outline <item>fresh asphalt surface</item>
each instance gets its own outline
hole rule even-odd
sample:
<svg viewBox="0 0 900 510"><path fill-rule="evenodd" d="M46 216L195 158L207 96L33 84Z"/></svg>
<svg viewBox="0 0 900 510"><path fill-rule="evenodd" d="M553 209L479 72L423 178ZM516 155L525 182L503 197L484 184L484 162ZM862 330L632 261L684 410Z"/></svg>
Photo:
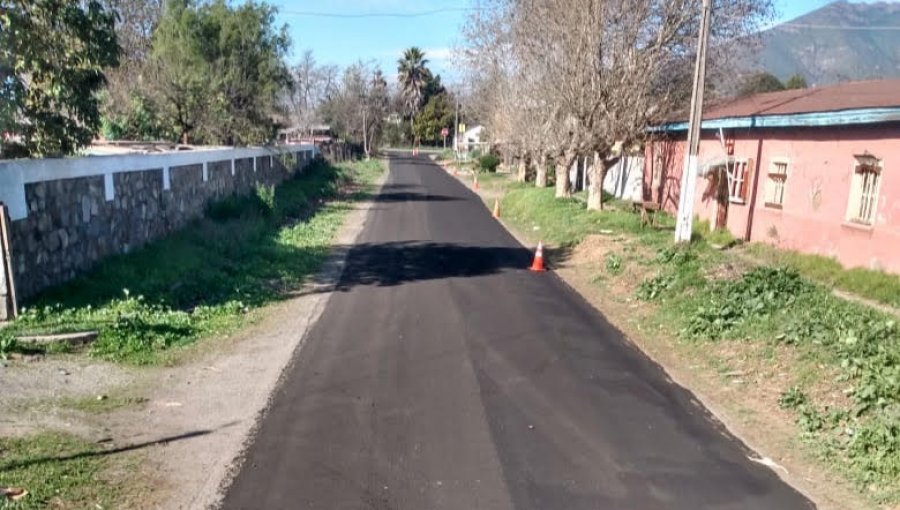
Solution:
<svg viewBox="0 0 900 510"><path fill-rule="evenodd" d="M343 278L275 395L222 506L228 509L429 509L638 510L667 509L803 509L815 507L767 468L748 459L752 453L700 407L690 393L670 381L661 369L634 348L593 308L552 273L527 272L532 256L492 218L477 196L425 157L395 156L390 159L390 175L349 258Z"/></svg>

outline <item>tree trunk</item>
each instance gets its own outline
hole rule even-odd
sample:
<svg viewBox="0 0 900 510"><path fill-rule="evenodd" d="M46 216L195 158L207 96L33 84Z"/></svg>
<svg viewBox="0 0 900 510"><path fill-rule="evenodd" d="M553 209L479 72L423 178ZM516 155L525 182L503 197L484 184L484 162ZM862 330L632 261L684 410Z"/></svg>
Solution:
<svg viewBox="0 0 900 510"><path fill-rule="evenodd" d="M563 159L556 167L556 175L555 198L562 198L570 196L570 186L569 173L576 156L575 152L565 152Z"/></svg>
<svg viewBox="0 0 900 510"><path fill-rule="evenodd" d="M536 187L541 188L547 187L547 181L548 159L546 155L542 155L539 162L536 173L535 183Z"/></svg>
<svg viewBox="0 0 900 510"><path fill-rule="evenodd" d="M590 184L588 192L587 210L603 210L603 183L608 172L620 159L619 157L609 160L604 158L600 158L599 155L595 155L594 162L590 170Z"/></svg>
<svg viewBox="0 0 900 510"><path fill-rule="evenodd" d="M526 182L528 165L528 160L527 155L523 154L519 159L518 164L516 178L516 182Z"/></svg>

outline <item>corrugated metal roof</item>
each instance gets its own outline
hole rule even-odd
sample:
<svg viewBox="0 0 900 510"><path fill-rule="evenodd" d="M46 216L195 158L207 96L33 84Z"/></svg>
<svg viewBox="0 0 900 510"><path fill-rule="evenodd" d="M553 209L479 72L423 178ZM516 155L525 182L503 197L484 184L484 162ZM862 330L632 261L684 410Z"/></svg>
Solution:
<svg viewBox="0 0 900 510"><path fill-rule="evenodd" d="M815 88L790 90L753 95L709 107L703 116L703 129L730 128L816 126L859 124L900 121L900 78L870 81L850 82ZM665 131L679 131L687 128L687 123L683 121L665 124L654 129Z"/></svg>

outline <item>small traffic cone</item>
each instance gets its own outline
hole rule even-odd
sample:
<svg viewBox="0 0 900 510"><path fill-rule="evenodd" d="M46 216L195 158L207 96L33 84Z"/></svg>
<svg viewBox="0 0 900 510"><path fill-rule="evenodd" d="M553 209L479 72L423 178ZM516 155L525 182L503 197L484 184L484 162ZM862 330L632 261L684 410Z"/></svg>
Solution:
<svg viewBox="0 0 900 510"><path fill-rule="evenodd" d="M541 272L545 271L544 263L543 258L543 251L542 242L539 242L537 247L532 265L529 269L530 271Z"/></svg>
<svg viewBox="0 0 900 510"><path fill-rule="evenodd" d="M499 219L500 217L500 209L499 200L495 198L495 202L493 210L493 217Z"/></svg>

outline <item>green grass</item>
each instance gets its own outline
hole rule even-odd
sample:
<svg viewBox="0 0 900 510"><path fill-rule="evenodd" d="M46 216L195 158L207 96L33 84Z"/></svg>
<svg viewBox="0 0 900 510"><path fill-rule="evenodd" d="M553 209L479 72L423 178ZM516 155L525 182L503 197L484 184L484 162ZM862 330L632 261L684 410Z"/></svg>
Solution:
<svg viewBox="0 0 900 510"><path fill-rule="evenodd" d="M119 495L116 488L103 482L103 472L112 461L96 445L60 433L44 433L24 438L0 438L0 486L25 488L30 493L18 502L6 502L0 499L0 508L21 510L51 508L113 508Z"/></svg>
<svg viewBox="0 0 900 510"><path fill-rule="evenodd" d="M672 237L671 230L674 226L674 221L668 216L658 215L656 227L642 227L640 216L628 210L610 208L602 213L587 210L582 202L576 198L560 199L554 198L554 190L550 188L537 188L529 184L509 184L502 203L505 218L511 221L525 233L531 237L541 239L546 242L565 247L571 247L582 241L586 236L611 231L615 233L628 233L638 237L649 244L659 244Z"/></svg>
<svg viewBox="0 0 900 510"><path fill-rule="evenodd" d="M93 397L68 397L58 400L59 406L91 414L104 414L121 408L138 406L146 403L147 399L140 397L120 395L104 395L103 398Z"/></svg>
<svg viewBox="0 0 900 510"><path fill-rule="evenodd" d="M747 248L752 255L769 264L778 264L791 266L808 278L828 286L837 288L874 301L900 308L900 276L863 268L846 269L835 259L817 255L803 254L796 252L778 250L768 245L755 244Z"/></svg>
<svg viewBox="0 0 900 510"><path fill-rule="evenodd" d="M27 305L20 319L7 328L9 333L51 333L95 329L101 333L90 349L90 354L106 359L134 364L150 364L168 361L172 352L203 337L231 332L252 317L252 311L285 296L287 291L298 288L320 266L330 251L332 240L353 200L367 193L361 188L354 197L340 194L353 181L365 187L384 170L378 161L330 165L320 162L306 168L302 175L275 188L259 188L254 196L230 198L209 207L207 217L197 220L183 230L133 253L108 259L87 275L46 292Z"/></svg>

